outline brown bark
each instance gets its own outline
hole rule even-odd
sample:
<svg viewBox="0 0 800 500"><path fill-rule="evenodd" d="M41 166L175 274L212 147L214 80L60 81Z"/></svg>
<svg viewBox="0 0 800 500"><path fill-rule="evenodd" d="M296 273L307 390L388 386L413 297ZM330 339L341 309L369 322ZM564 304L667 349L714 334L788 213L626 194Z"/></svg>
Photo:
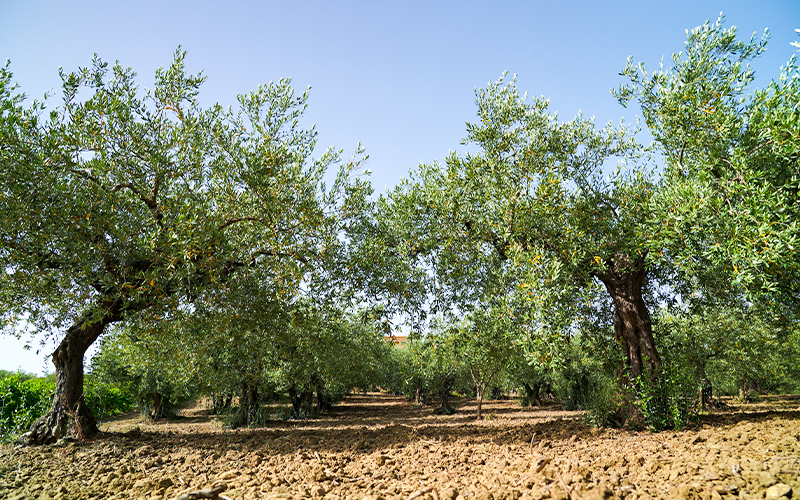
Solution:
<svg viewBox="0 0 800 500"><path fill-rule="evenodd" d="M65 437L80 439L90 438L98 432L95 416L84 400L83 384L84 380L83 364L85 352L103 332L106 326L122 319L122 309L119 301L103 301L102 306L102 314L98 316L87 312L68 329L62 341L52 355L52 359L55 366L55 392L51 408L48 413L38 419L27 433L23 435L22 441L27 444L48 444Z"/></svg>
<svg viewBox="0 0 800 500"><path fill-rule="evenodd" d="M240 414L237 422L235 422L234 427L250 426L255 422L255 418L260 407L260 403L261 399L256 385L243 380L241 383L240 410Z"/></svg>
<svg viewBox="0 0 800 500"><path fill-rule="evenodd" d="M289 396L292 403L292 407L291 418L301 420L313 417L314 416L313 405L313 399L314 391L306 388L304 388L299 393L295 387L290 387L288 391Z"/></svg>
<svg viewBox="0 0 800 500"><path fill-rule="evenodd" d="M434 414L447 415L451 415L456 411L450 404L449 400L451 391L455 381L455 376L449 375L442 378L442 389L440 393L440 403L433 411Z"/></svg>
<svg viewBox="0 0 800 500"><path fill-rule="evenodd" d="M159 420L162 415L162 398L161 394L157 392L154 396L153 401L151 408L150 416L151 420L155 421Z"/></svg>
<svg viewBox="0 0 800 500"><path fill-rule="evenodd" d="M477 421L482 419L482 407L485 389L481 384L478 384L476 388L477 409L476 416Z"/></svg>
<svg viewBox="0 0 800 500"><path fill-rule="evenodd" d="M525 391L525 395L520 398L520 405L524 407L527 406L531 406L534 404L539 405L538 395L539 391L539 384L535 382L533 387L528 382L523 382L523 387Z"/></svg>
<svg viewBox="0 0 800 500"><path fill-rule="evenodd" d="M317 413L320 414L331 410L333 406L332 400L330 400L325 392L325 388L322 380L315 376L312 380L314 384L316 393L317 401Z"/></svg>
<svg viewBox="0 0 800 500"><path fill-rule="evenodd" d="M415 406L426 406L425 396L421 382L419 382L415 388L414 401Z"/></svg>
<svg viewBox="0 0 800 500"><path fill-rule="evenodd" d="M477 411L476 420L482 420L482 406L486 390L496 374L501 370L498 368L487 376L484 380L479 379L479 372L476 372L471 365L469 370L476 389Z"/></svg>
<svg viewBox="0 0 800 500"><path fill-rule="evenodd" d="M615 337L625 351L630 382L645 373L650 377L656 377L661 365L661 360L656 348L652 332L651 317L641 294L648 274L644 262L646 254L642 255L632 262L628 256L619 254L606 261L607 272L594 274L605 286L613 300L615 317Z"/></svg>

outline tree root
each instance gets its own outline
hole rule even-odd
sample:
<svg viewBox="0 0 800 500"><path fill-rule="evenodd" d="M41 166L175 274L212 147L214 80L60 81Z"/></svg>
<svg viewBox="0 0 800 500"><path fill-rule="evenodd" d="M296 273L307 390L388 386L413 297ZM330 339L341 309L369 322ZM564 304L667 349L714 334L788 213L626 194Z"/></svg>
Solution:
<svg viewBox="0 0 800 500"><path fill-rule="evenodd" d="M95 418L90 409L81 399L72 410L62 403L55 403L50 411L35 421L28 432L24 433L14 443L28 446L52 444L60 439L70 438L82 441L93 437L100 431L97 427Z"/></svg>

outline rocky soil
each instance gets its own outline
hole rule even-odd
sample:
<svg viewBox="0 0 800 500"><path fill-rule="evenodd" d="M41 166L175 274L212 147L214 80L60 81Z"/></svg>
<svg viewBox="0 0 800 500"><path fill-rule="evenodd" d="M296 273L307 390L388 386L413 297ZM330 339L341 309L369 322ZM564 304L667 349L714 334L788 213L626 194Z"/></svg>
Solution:
<svg viewBox="0 0 800 500"><path fill-rule="evenodd" d="M676 432L653 433L587 428L580 413L561 411L557 407L521 408L512 401L490 402L485 408L488 418L479 422L471 419L472 403L464 402L454 416L433 416L430 408L416 409L401 398L381 394L353 395L326 417L308 422L276 422L260 429L224 430L202 407L185 409L183 418L166 423L148 424L130 416L103 424L101 437L89 442L63 442L43 447L22 448L9 445L0 447L0 498L12 500L33 499L140 499L167 500L204 488L208 498L217 496L207 491L226 483L222 496L235 500L299 498L350 499L552 499L739 498L800 498L800 396L763 397L757 405L732 405L730 410L704 416L697 428Z"/></svg>

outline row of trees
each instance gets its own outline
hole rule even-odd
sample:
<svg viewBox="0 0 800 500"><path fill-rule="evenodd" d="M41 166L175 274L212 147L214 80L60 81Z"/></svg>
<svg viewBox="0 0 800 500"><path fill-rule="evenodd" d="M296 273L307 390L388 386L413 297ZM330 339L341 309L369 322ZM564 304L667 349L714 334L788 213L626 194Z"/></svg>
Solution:
<svg viewBox="0 0 800 500"><path fill-rule="evenodd" d="M155 385L190 380L241 399L243 424L249 422L266 392L283 390L292 397L297 415L308 413L313 392L321 408L354 385L364 385L385 350L374 326L402 317L417 331L428 332L437 350L469 352L471 378L480 400L501 371L535 369L538 360L564 360L590 336L596 346L620 346L601 362L613 366L621 387L636 400L651 387L661 387L673 362L668 324L693 339L692 318L708 318L729 309L744 317L767 310L765 328L796 325L800 285L800 250L797 245L800 180L800 79L794 57L765 89L749 91L754 75L746 63L766 49L766 37L742 42L721 21L694 29L670 68L651 72L629 60L623 74L629 82L613 92L623 105L638 102L655 144L639 145L635 128L626 125L598 127L588 118L560 121L542 98L527 99L506 76L475 93L479 120L468 124L465 142L477 146L477 154L452 154L443 162L419 166L394 189L371 202L372 187L360 175L363 151L347 162L332 148L314 159L315 131L299 127L309 92L296 95L287 79L239 97L238 109L202 108L196 96L205 77L184 72L184 53L178 50L170 67L157 71L154 90L140 92L132 70L95 59L90 67L62 76L63 101L52 109L37 100L28 106L13 81L8 63L0 72L0 218L0 316L7 331L31 328L62 339L53 355L57 383L52 408L30 431L29 442L46 443L66 434L92 435L96 421L83 396L83 355L110 327L119 332L106 348L124 359L127 374L147 373L147 359L179 359L151 382ZM326 170L340 167L330 188L324 181ZM356 374L351 380L337 378L345 365ZM447 358L434 356L444 372Z"/></svg>
<svg viewBox="0 0 800 500"><path fill-rule="evenodd" d="M402 347L392 347L383 340L382 328L367 315L337 316L306 307L300 314L304 321L292 321L291 347L280 357L263 348L267 337L250 344L250 349L227 345L231 337L218 336L214 341L185 329L156 333L129 325L104 338L100 354L94 357L84 385L84 400L98 418L107 418L136 404L150 418L171 417L178 404L189 398L208 396L228 426L255 425L278 418L305 418L322 413L353 387L378 387L404 395L418 405L433 405L436 413L450 414L458 410L451 396L477 397L477 418L481 417L483 400L516 392L522 405L559 401L568 409L587 409L589 421L596 425L622 425L615 372L622 360L604 329L587 327L571 338L551 337L548 345L532 343L524 328L497 328L493 322L467 317L452 325L439 321L423 339L415 335ZM658 332L666 361L662 386L646 386L636 402L646 424L657 428L678 427L687 423L698 408L692 406L708 388L746 398L763 391L797 391L800 378L796 361L800 351L800 332L795 325L781 324L772 312L710 307L702 315L676 314L662 307L654 311L654 330ZM55 388L54 376L35 378L26 374L0 372L0 442L26 429L49 408ZM165 343L163 337L178 336ZM664 406L664 395L672 400Z"/></svg>
<svg viewBox="0 0 800 500"><path fill-rule="evenodd" d="M505 315L466 316L451 324L440 317L423 338L416 331L404 345L395 347L384 341L382 328L367 315L347 316L303 306L292 319L283 316L289 326L284 333L265 334L267 329L215 336L178 328L169 335L128 327L106 338L90 369L93 380L124 387L151 417L169 416L175 405L190 397L208 396L230 426L256 425L275 418L305 418L321 414L353 388L379 388L404 395L418 405L435 405L433 412L445 414L456 412L452 395L476 397L477 417L481 418L483 400L516 392L522 405L559 401L568 409L588 409L590 421L599 425L624 423L625 416L616 379L623 358L607 327L587 324L568 338L557 334L531 336L524 320L512 324ZM694 403L717 404L709 389L747 399L762 391L797 391L800 372L795 361L800 353L800 330L797 323L787 323L770 310L711 305L701 313L681 313L662 306L654 311L653 323L665 361L658 384L641 384L635 403L643 423L660 429L684 426L698 409ZM239 407L231 407L237 397Z"/></svg>
<svg viewBox="0 0 800 500"><path fill-rule="evenodd" d="M217 412L227 412L234 398L238 398L239 408L229 423L234 426L249 425L269 418L262 408L263 403L272 401L280 395L288 395L292 404L288 418L306 418L327 410L355 387L369 387L384 379L391 348L383 339L383 333L363 317L347 314L336 308L322 308L307 301L299 301L287 309L260 310L256 324L243 320L221 324L217 314L207 316L199 325L198 312L193 310L191 317L161 325L161 329L153 329L151 324L129 324L109 336L92 362L92 373L105 380L122 381L132 385L144 409L154 418L169 416L169 407L191 397L203 395L212 397Z"/></svg>

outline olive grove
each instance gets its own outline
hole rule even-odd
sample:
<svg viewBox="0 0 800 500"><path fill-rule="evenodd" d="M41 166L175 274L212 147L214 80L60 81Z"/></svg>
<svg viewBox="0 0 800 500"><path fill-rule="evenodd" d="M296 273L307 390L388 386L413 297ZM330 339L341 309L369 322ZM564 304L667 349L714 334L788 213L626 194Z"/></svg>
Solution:
<svg viewBox="0 0 800 500"><path fill-rule="evenodd" d="M792 390L793 359L800 351L800 222L800 73L794 57L766 87L751 90L755 75L747 63L765 51L768 36L743 41L721 19L688 31L685 50L672 56L672 65L652 72L631 57L621 74L626 81L612 92L623 106L638 105L654 143L641 145L638 125L598 125L586 116L561 120L544 98L527 96L507 74L475 92L477 118L467 124L463 143L476 151L413 167L405 180L376 198L360 170L366 158L359 145L352 161L331 148L314 157L316 130L300 126L309 96L284 79L239 96L236 108L202 107L198 98L205 76L187 74L180 48L168 68L157 70L153 89L140 89L133 70L94 58L90 67L61 75L60 99L29 102L14 82L9 62L0 71L0 323L4 333L44 332L54 339L55 392L48 412L24 435L28 443L50 443L64 436L91 437L99 429L84 396L84 355L107 333L91 370L99 377L124 379L155 419L182 397L209 395L220 412L239 401L231 425L258 425L266 401L283 398L290 404L288 418L307 418L325 410L354 388L378 387L404 393L420 405L435 396L441 413L451 413L450 394L471 394L480 402L494 389L520 391L528 404L553 393L571 406L600 408L596 423L647 423L657 428L681 426L691 394L712 385L745 395L753 389ZM397 333L398 322L411 337L405 348L388 345L383 334Z"/></svg>

